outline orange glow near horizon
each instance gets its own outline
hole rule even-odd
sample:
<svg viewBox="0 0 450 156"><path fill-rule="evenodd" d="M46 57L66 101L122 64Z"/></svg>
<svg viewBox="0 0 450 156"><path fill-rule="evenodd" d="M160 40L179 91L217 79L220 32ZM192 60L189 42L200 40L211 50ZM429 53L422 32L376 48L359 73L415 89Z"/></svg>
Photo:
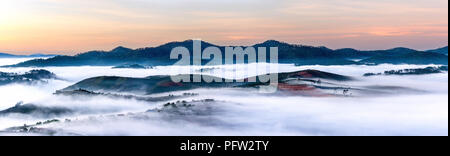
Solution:
<svg viewBox="0 0 450 156"><path fill-rule="evenodd" d="M436 48L448 45L448 0L381 0L377 1L355 0L338 0L330 2L329 0L235 0L222 1L202 0L53 0L0 0L0 52L19 54L44 53L63 54L71 55L92 50L109 50L118 46L136 48L156 46L172 41L179 41L195 38L200 38L209 42L221 45L250 45L272 39L291 43L318 46L326 46L330 48L383 49L398 47L406 47L422 50Z"/></svg>

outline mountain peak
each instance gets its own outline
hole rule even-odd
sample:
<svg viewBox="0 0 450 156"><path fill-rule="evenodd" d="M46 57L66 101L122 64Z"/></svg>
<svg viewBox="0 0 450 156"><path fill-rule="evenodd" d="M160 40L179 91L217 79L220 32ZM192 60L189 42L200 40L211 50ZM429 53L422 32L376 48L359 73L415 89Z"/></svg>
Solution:
<svg viewBox="0 0 450 156"><path fill-rule="evenodd" d="M413 49L402 47L397 47L392 49L390 50L413 50Z"/></svg>
<svg viewBox="0 0 450 156"><path fill-rule="evenodd" d="M213 46L219 47L218 46L202 40L192 39L188 39L190 40L181 41L177 41L171 42L161 45L158 47L156 48L170 48L168 49L180 46L183 47L191 47L193 46L193 42L196 41L201 41L202 47L206 47Z"/></svg>
<svg viewBox="0 0 450 156"><path fill-rule="evenodd" d="M268 40L262 43L265 44L273 44L277 45L282 44L288 44L286 43L275 40Z"/></svg>
<svg viewBox="0 0 450 156"><path fill-rule="evenodd" d="M282 42L275 40L268 40L264 42L259 44L256 44L255 47L276 47L287 46L291 46L293 45L283 42Z"/></svg>
<svg viewBox="0 0 450 156"><path fill-rule="evenodd" d="M121 46L119 46L110 51L113 52L127 52L132 50L132 49Z"/></svg>

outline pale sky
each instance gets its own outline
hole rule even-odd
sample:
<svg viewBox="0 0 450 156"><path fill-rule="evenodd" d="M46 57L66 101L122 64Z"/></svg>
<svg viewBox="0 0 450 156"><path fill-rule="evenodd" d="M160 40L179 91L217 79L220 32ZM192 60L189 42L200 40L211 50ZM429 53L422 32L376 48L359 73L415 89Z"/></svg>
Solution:
<svg viewBox="0 0 450 156"><path fill-rule="evenodd" d="M171 41L182 41L188 39L200 39L220 45L250 45L272 39L298 44L318 46L326 46L333 49L342 48L353 48L365 50L372 49L387 49L397 47L407 47L421 50L437 48L448 45L448 0L0 0L0 52L20 54L43 53L66 54L70 55L91 50L109 50L118 46L136 48L156 46Z"/></svg>

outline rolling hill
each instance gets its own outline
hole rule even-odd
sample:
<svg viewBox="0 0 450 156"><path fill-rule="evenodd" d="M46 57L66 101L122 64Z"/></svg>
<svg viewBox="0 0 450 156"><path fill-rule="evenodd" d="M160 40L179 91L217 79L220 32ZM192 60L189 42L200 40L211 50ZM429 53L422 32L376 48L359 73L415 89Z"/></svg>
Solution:
<svg viewBox="0 0 450 156"><path fill-rule="evenodd" d="M216 79L221 80L221 82L205 83L207 82L173 82L170 76L152 76L144 78L117 77L113 76L105 76L95 77L83 80L60 91L70 91L82 89L92 91L129 92L144 94L153 94L179 91L183 91L200 88L219 88L250 87L254 87L268 84L259 81L253 82L247 82L250 78L239 81L232 81L229 83L226 79L214 77L213 76L201 75L205 78ZM305 81L316 81L313 79L319 79L331 81L350 81L355 79L351 77L330 73L314 70L304 70L295 72L283 73L278 73L278 79L282 82L293 79L301 79ZM191 79L195 76L201 76L191 74L189 75L180 75L174 76L179 78L185 76L189 76Z"/></svg>

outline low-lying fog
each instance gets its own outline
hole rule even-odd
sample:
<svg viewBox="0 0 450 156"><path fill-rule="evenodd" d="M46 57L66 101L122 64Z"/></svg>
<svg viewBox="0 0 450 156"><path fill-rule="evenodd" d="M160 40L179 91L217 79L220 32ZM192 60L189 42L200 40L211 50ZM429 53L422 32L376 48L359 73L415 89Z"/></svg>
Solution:
<svg viewBox="0 0 450 156"><path fill-rule="evenodd" d="M56 74L61 79L33 85L13 84L0 86L0 111L12 107L18 102L31 103L43 106L61 106L87 113L80 115L71 115L60 117L60 119L72 119L70 123L57 123L44 126L70 133L85 135L448 135L448 73L410 76L385 76L363 77L362 75L369 72L376 73L392 70L415 68L422 68L435 65L408 65L348 66L305 66L297 67L293 65L271 65L277 66L280 72L289 72L307 69L314 69L354 77L358 80L346 84L353 86L365 86L376 85L399 86L424 91L420 93L361 97L327 97L279 96L261 95L252 90L224 89L200 89L186 92L199 93L199 96L185 98L186 101L206 99L213 99L217 101L210 105L217 111L205 116L167 116L163 114L153 113L143 113L150 109L160 108L169 101L151 103L133 100L121 100L106 98L77 98L56 96L52 95L55 91L69 86L84 79L99 76L147 77L153 75L161 75L187 73L191 70L195 73L199 73L201 68L175 67L160 66L152 69L113 69L109 67L58 67L36 68L0 68L0 72L11 72L22 73L34 69L46 69ZM11 115L0 117L0 131L10 127L36 123L48 119L24 115ZM229 78L233 78L235 72L242 72L243 66L226 65L213 67L204 67L207 74ZM0 65L12 64L25 60L11 59L0 59ZM116 114L136 113L141 114L122 117L107 117ZM262 73L252 72L237 77L239 78L257 75ZM183 92L169 94L182 94Z"/></svg>

